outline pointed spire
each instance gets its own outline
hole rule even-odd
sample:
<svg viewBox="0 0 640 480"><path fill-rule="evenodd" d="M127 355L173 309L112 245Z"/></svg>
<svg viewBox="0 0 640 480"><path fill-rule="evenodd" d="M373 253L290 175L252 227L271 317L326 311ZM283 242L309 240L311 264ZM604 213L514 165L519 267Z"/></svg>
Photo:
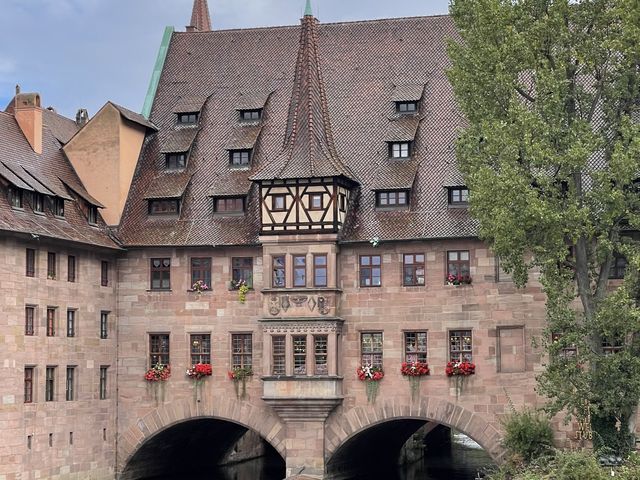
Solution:
<svg viewBox="0 0 640 480"><path fill-rule="evenodd" d="M306 6L304 16L313 16L313 13L311 4L311 0L306 0Z"/></svg>
<svg viewBox="0 0 640 480"><path fill-rule="evenodd" d="M300 43L295 72L293 91L290 106L284 146L282 152L251 179L256 180L332 177L344 177L357 183L356 177L344 163L339 159L334 142L329 116L325 86L322 76L317 35L317 20L311 15L305 15L302 20Z"/></svg>
<svg viewBox="0 0 640 480"><path fill-rule="evenodd" d="M211 31L211 20L207 0L194 0L191 22L187 29L190 32L197 31L202 32Z"/></svg>

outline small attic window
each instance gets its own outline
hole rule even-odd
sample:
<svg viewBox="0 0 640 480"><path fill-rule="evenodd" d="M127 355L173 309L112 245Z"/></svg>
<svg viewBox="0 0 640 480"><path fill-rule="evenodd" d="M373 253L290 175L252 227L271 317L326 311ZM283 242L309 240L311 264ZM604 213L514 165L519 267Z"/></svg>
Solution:
<svg viewBox="0 0 640 480"><path fill-rule="evenodd" d="M57 197L56 196L53 200L53 210L54 216L61 218L65 217L64 203L64 199Z"/></svg>
<svg viewBox="0 0 640 480"><path fill-rule="evenodd" d="M150 215L174 215L180 213L180 199L156 199L154 200L150 200L148 210Z"/></svg>
<svg viewBox="0 0 640 480"><path fill-rule="evenodd" d="M408 206L409 195L409 191L405 190L396 190L394 191L384 191L376 193L376 207L379 208L385 209L402 208Z"/></svg>
<svg viewBox="0 0 640 480"><path fill-rule="evenodd" d="M454 206L466 206L468 203L469 192L467 188L463 186L458 187L450 187L448 190L448 199L449 205Z"/></svg>
<svg viewBox="0 0 640 480"><path fill-rule="evenodd" d="M23 209L23 190L18 188L11 187L9 190L9 196L10 202L12 207L18 209Z"/></svg>
<svg viewBox="0 0 640 480"><path fill-rule="evenodd" d="M197 123L199 118L199 113L197 112L191 112L187 113L178 113L177 116L177 123L180 125L193 125Z"/></svg>
<svg viewBox="0 0 640 480"><path fill-rule="evenodd" d="M396 109L397 113L404 114L412 114L418 111L418 102L414 101L407 102L403 101L401 102L396 102Z"/></svg>
<svg viewBox="0 0 640 480"><path fill-rule="evenodd" d="M217 198L214 198L214 212L221 215L238 214L242 214L245 210L245 197L221 197Z"/></svg>
<svg viewBox="0 0 640 480"><path fill-rule="evenodd" d="M389 142L389 158L409 158L411 155L411 142Z"/></svg>
<svg viewBox="0 0 640 480"><path fill-rule="evenodd" d="M262 109L253 109L249 110L239 110L240 118L240 122L252 122L259 121L262 116Z"/></svg>
<svg viewBox="0 0 640 480"><path fill-rule="evenodd" d="M97 207L93 205L89 205L88 210L88 223L92 225L97 225L98 221L98 209Z"/></svg>
<svg viewBox="0 0 640 480"><path fill-rule="evenodd" d="M181 153L172 153L166 154L165 165L165 170L181 170L185 168L187 155L185 151Z"/></svg>
<svg viewBox="0 0 640 480"><path fill-rule="evenodd" d="M250 149L243 149L241 150L232 150L229 152L230 158L230 166L233 168L239 168L248 167L250 163L252 150Z"/></svg>

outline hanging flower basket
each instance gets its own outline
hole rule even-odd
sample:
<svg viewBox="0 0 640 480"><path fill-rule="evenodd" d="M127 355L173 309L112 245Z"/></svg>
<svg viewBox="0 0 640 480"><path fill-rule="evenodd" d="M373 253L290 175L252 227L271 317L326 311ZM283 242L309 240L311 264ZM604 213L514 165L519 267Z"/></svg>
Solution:
<svg viewBox="0 0 640 480"><path fill-rule="evenodd" d="M455 378L456 398L458 398L462 391L464 379L469 376L475 374L475 364L470 362L464 361L459 362L448 362L445 370L446 376Z"/></svg>
<svg viewBox="0 0 640 480"><path fill-rule="evenodd" d="M204 292L210 290L210 287L202 280L197 280L192 286L191 290L199 295L200 295Z"/></svg>
<svg viewBox="0 0 640 480"><path fill-rule="evenodd" d="M462 285L466 284L470 285L472 282L472 278L468 275L456 275L451 274L447 275L446 280L447 285L459 286Z"/></svg>
<svg viewBox="0 0 640 480"><path fill-rule="evenodd" d="M228 372L229 379L233 381L234 385L235 392L238 399L246 399L246 384L247 378L250 378L253 374L252 369L247 367L235 367Z"/></svg>
<svg viewBox="0 0 640 480"><path fill-rule="evenodd" d="M359 367L357 370L357 375L359 380L365 382L366 386L367 398L369 403L375 403L379 388L379 383L384 377L384 373L381 368L367 364Z"/></svg>
<svg viewBox="0 0 640 480"><path fill-rule="evenodd" d="M238 299L240 303L245 303L247 294L250 290L250 289L245 280L243 279L234 282L233 279L230 283L230 290L238 290Z"/></svg>
<svg viewBox="0 0 640 480"><path fill-rule="evenodd" d="M212 368L211 364L205 364L199 363L194 365L190 368L186 370L186 374L189 378L194 380L194 394L196 402L201 402L201 386L203 383L205 378L212 375Z"/></svg>
<svg viewBox="0 0 640 480"><path fill-rule="evenodd" d="M430 374L430 370L428 364L419 362L403 362L401 366L401 374L406 377L407 377L410 383L412 400L415 400L418 396L421 378Z"/></svg>
<svg viewBox="0 0 640 480"><path fill-rule="evenodd" d="M147 371L144 376L145 379L149 388L153 389L153 393L156 405L161 402L164 402L165 394L165 382L171 377L171 369L170 365L156 364Z"/></svg>

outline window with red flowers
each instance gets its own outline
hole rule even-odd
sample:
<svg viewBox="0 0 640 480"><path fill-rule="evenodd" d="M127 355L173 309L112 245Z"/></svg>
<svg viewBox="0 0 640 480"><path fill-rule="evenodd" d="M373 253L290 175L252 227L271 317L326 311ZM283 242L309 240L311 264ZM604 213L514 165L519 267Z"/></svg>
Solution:
<svg viewBox="0 0 640 480"><path fill-rule="evenodd" d="M210 354L211 350L211 338L210 334L190 334L191 358L191 365L202 364L211 364L211 358Z"/></svg>
<svg viewBox="0 0 640 480"><path fill-rule="evenodd" d="M450 340L450 361L455 362L462 362L460 361L472 362L472 334L471 330L454 330L449 332Z"/></svg>
<svg viewBox="0 0 640 480"><path fill-rule="evenodd" d="M413 332L404 332L405 348L405 362L412 362L427 363L427 331L415 331Z"/></svg>
<svg viewBox="0 0 640 480"><path fill-rule="evenodd" d="M170 360L170 343L169 334L150 334L149 337L150 347L149 352L150 368L158 364L163 365L168 365Z"/></svg>
<svg viewBox="0 0 640 480"><path fill-rule="evenodd" d="M470 256L469 251L447 251L447 276L452 276L461 281L467 281L470 277Z"/></svg>
<svg viewBox="0 0 640 480"><path fill-rule="evenodd" d="M370 365L374 367L382 368L383 356L383 332L361 332L361 359L362 365Z"/></svg>

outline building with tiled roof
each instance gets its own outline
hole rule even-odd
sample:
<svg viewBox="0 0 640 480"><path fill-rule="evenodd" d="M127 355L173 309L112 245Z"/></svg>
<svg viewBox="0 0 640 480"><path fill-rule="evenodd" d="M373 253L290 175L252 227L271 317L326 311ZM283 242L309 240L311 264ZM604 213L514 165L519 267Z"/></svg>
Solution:
<svg viewBox="0 0 640 480"><path fill-rule="evenodd" d="M502 457L500 416L508 403L536 405L535 372L541 368L541 353L530 341L544 329L544 297L537 282L518 291L477 234L477 225L466 210L469 193L456 166L454 142L464 124L447 78L447 43L458 38L451 18L442 16L321 24L313 15L309 1L301 25L213 31L207 0L196 0L187 32L166 30L142 116L110 102L90 120L82 111L75 122L39 108L39 97L18 95L0 119L0 142L6 155L0 161L0 239L17 297L5 300L10 322L2 327L16 361L9 369L14 388L5 404L19 420L12 426L10 448L0 451L0 476L39 471L41 478L83 478L136 480L163 475L183 476L187 457L190 475L209 475L242 437L248 445L255 439L281 463L281 475L334 478L368 462L370 442L389 443L380 460L390 461L402 444L417 428L441 423L471 436L498 462ZM412 388L400 372L403 362L429 363L431 373ZM477 372L456 383L444 373L448 361L474 361ZM196 363L212 364L212 376L197 383L182 373ZM372 386L355 373L367 363L384 371L384 380ZM157 365L171 365L172 377L163 382L147 382L145 372ZM65 376L71 367L80 384L79 397L64 401ZM50 315L56 326L79 322L75 335L48 335ZM59 459L46 457L50 443L65 449ZM22 379L38 395L22 398ZM46 200L42 213L31 205L39 195ZM72 473L63 471L72 455L78 458ZM59 269L48 279L51 254ZM61 418L76 411L76 427ZM70 265L77 267L77 281L68 280ZM41 418L59 418L55 428Z"/></svg>

